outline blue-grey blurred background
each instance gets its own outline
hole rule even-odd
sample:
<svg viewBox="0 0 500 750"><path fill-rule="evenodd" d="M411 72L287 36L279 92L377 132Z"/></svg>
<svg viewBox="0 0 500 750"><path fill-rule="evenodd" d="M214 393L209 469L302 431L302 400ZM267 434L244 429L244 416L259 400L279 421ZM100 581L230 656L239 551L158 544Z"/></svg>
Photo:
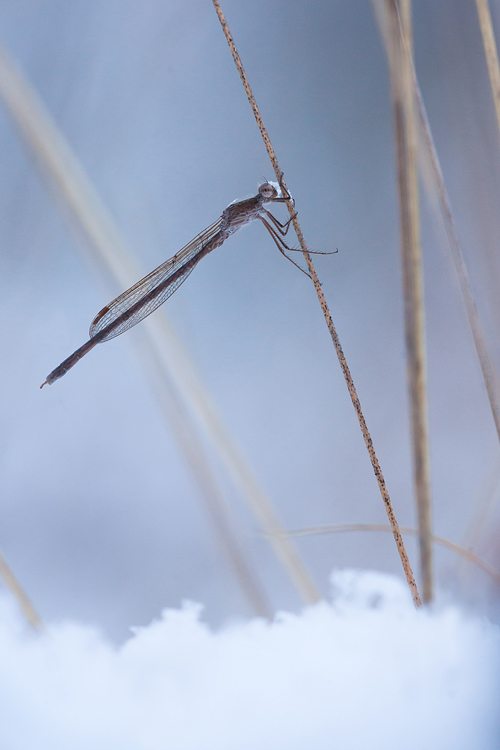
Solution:
<svg viewBox="0 0 500 750"><path fill-rule="evenodd" d="M62 380L40 392L45 375L87 339L89 321L120 290L98 277L85 252L85 241L2 104L0 108L0 290L1 338L0 548L44 620L72 617L98 626L116 640L187 597L205 603L207 619L215 623L251 613L215 541L197 487L151 389L135 346L140 329L96 348ZM212 4L209 0L20 0L0 3L0 39L39 94L84 167L145 274L217 218L229 202L255 194L259 181L274 175ZM306 240L312 249L340 251L315 261L358 391L400 523L415 527L406 392L398 217L390 85L386 57L369 1L225 0L223 7L297 208ZM164 307L236 440L288 528L355 522L385 523L385 513L350 399L311 282L280 255L263 227L256 224L239 233L201 263ZM420 0L413 5L416 67L488 340L498 365L500 184L499 138L473 0ZM498 442L442 226L423 195L422 230L425 270L434 520L436 534L461 543L499 460ZM297 545L321 593L326 595L332 567L373 568L403 574L390 535L361 533L299 539ZM256 523L214 459L249 554L273 608L296 609L301 604ZM481 570L460 579L452 552L436 548L436 573L441 596L452 596L495 615L499 591ZM499 512L491 510L477 552L498 567ZM418 575L417 544L409 538L408 550ZM500 30L500 5L490 2L494 22Z"/></svg>

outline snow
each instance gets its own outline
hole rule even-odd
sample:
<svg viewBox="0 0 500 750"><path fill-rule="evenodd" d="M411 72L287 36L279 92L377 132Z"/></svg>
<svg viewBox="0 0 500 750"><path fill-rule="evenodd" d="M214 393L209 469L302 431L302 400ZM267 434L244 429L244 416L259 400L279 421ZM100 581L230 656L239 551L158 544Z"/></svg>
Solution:
<svg viewBox="0 0 500 750"><path fill-rule="evenodd" d="M113 645L94 629L72 622L48 625L40 636L28 631L9 599L0 599L0 750L165 750L332 750L402 750L487 750L499 747L500 729L498 720L500 633L497 626L450 606L416 611L403 581L375 572L344 570L332 574L332 599L307 608L298 614L280 613L272 624L260 619L234 622L215 632L202 622L202 607L187 601L179 610L165 610L159 620L137 629L122 646Z"/></svg>

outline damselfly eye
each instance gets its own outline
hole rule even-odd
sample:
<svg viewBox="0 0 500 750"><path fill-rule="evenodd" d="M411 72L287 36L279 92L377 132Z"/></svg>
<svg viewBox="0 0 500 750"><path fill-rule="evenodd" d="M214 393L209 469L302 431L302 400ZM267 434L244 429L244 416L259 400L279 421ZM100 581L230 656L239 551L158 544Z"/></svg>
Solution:
<svg viewBox="0 0 500 750"><path fill-rule="evenodd" d="M277 196L277 191L275 187L270 183L266 182L259 186L259 192L263 197L268 198L273 198Z"/></svg>

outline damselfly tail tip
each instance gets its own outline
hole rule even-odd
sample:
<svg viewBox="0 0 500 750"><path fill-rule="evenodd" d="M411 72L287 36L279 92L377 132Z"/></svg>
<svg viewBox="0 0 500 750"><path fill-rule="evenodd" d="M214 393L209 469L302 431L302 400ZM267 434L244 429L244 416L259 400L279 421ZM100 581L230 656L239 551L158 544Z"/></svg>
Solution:
<svg viewBox="0 0 500 750"><path fill-rule="evenodd" d="M48 379L46 380L41 384L40 389L42 389L47 383L48 385Z"/></svg>

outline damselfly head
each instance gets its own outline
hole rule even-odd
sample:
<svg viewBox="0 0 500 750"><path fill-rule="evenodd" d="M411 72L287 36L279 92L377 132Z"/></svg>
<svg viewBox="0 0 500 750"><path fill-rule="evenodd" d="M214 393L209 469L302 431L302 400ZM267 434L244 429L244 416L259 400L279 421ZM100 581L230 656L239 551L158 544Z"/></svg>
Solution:
<svg viewBox="0 0 500 750"><path fill-rule="evenodd" d="M258 191L259 189L259 194L263 196L267 200L271 200L277 197L280 193L279 187L277 183L273 183L266 181L259 186Z"/></svg>

